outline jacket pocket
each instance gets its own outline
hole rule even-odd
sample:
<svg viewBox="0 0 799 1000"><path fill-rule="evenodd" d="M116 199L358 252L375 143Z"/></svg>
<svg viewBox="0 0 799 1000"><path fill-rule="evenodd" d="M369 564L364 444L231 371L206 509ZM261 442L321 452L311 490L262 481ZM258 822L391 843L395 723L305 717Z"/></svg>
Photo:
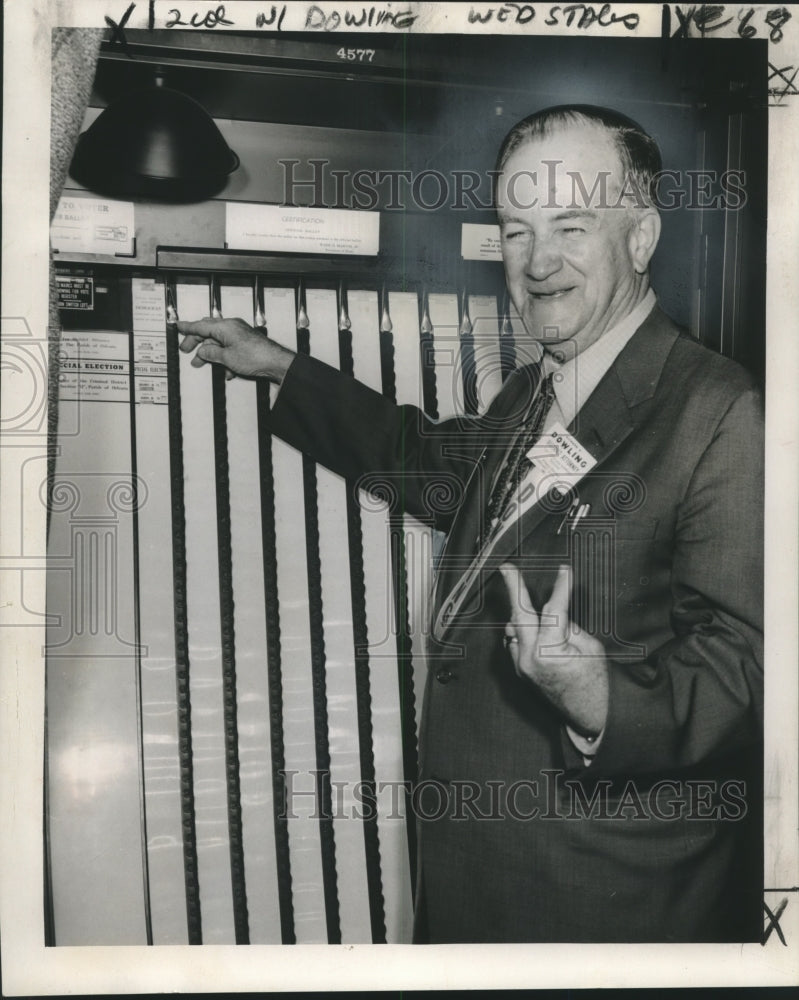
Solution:
<svg viewBox="0 0 799 1000"><path fill-rule="evenodd" d="M656 538L659 523L659 519L644 517L637 515L624 515L617 516L614 529L616 538L622 540L647 540Z"/></svg>

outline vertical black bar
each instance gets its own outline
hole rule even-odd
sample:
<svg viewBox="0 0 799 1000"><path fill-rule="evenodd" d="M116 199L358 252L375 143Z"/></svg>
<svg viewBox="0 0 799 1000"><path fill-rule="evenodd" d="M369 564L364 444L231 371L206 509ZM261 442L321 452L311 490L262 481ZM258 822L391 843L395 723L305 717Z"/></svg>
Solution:
<svg viewBox="0 0 799 1000"><path fill-rule="evenodd" d="M437 389L436 384L434 362L435 352L433 332L424 332L420 332L420 352L422 371L422 387L425 413L433 419L438 419ZM420 331L421 331L421 314L420 316Z"/></svg>
<svg viewBox="0 0 799 1000"><path fill-rule="evenodd" d="M256 387L259 431L259 464L261 488L261 511L267 645L267 656L274 823L279 912L281 925L281 939L283 944L296 944L293 908L285 778L285 742L284 737L279 605L277 574L274 485L274 477L270 435L266 430L270 406L269 386L260 380Z"/></svg>
<svg viewBox="0 0 799 1000"><path fill-rule="evenodd" d="M131 482L134 501L132 506L134 631L135 653L135 682L137 725L137 749L139 772L139 795L146 939L148 945L153 945L148 847L143 720L142 688L140 594L139 523L138 514L139 506L138 483L135 382L135 360L134 335L132 330L129 334L129 402L131 457Z"/></svg>
<svg viewBox="0 0 799 1000"><path fill-rule="evenodd" d="M361 513L355 483L347 481L347 522L349 549L355 668L356 696L362 800L364 809L363 828L372 943L386 943L385 904L382 888L381 860L377 820L377 806L371 701ZM345 374L353 375L354 370L351 332L343 329L339 331L340 368Z"/></svg>
<svg viewBox="0 0 799 1000"><path fill-rule="evenodd" d="M394 370L394 356L393 337L392 333L381 329L379 334L380 342L381 376L383 395L396 403L396 386Z"/></svg>
<svg viewBox="0 0 799 1000"><path fill-rule="evenodd" d="M412 893L415 895L417 857L416 828L411 801L411 789L418 778L418 759L414 686L413 681L405 554L405 537L401 510L404 505L404 497L400 496L400 511L392 514L389 527L392 570L392 587L397 627L397 665L400 702L400 717L405 789L405 811ZM396 403L396 384L394 360L393 334L380 331L381 365L383 376L383 394Z"/></svg>
<svg viewBox="0 0 799 1000"><path fill-rule="evenodd" d="M166 340L171 490L174 610L175 624L176 678L184 870L189 944L202 944L202 935L193 782L189 655L187 615L185 517L184 502L184 471L182 451L182 422L180 405L179 357L177 336L168 330Z"/></svg>
<svg viewBox="0 0 799 1000"><path fill-rule="evenodd" d="M325 667L325 655L319 538L318 500L315 462L304 454L302 458L305 507L307 572L308 576L313 699L316 746L316 785L320 830L321 854L328 943L339 944L341 939L333 825ZM307 354L311 351L308 329L297 329L298 351Z"/></svg>
<svg viewBox="0 0 799 1000"><path fill-rule="evenodd" d="M228 823L235 939L237 944L249 944L249 933L244 856L240 781L239 769L233 585L232 581L231 520L229 492L229 473L224 370L217 366L212 373L218 553L220 605L224 730Z"/></svg>

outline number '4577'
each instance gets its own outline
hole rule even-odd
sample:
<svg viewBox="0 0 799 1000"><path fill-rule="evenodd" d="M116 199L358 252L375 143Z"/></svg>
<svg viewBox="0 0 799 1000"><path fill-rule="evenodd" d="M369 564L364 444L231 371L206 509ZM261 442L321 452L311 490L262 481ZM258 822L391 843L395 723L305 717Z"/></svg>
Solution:
<svg viewBox="0 0 799 1000"><path fill-rule="evenodd" d="M376 50L370 49L346 48L342 47L337 50L336 54L339 59L352 62L372 62L375 55Z"/></svg>

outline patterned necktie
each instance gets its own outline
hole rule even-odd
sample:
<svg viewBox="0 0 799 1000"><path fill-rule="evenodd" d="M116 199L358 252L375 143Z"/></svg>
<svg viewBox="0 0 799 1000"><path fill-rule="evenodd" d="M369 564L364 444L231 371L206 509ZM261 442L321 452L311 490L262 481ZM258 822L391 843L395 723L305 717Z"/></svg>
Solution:
<svg viewBox="0 0 799 1000"><path fill-rule="evenodd" d="M480 540L480 548L485 543L493 530L501 521L515 492L526 474L533 464L527 456L527 452L532 448L540 436L545 420L554 400L553 374L551 371L541 382L517 431L506 462L491 492L487 506L486 526Z"/></svg>

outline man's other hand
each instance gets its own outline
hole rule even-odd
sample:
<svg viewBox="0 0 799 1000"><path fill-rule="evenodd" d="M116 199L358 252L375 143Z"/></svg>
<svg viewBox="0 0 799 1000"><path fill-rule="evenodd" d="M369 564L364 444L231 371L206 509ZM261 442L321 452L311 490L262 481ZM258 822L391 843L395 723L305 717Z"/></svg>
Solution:
<svg viewBox="0 0 799 1000"><path fill-rule="evenodd" d="M603 731L607 717L608 695L608 668L603 646L600 641L577 627L569 618L569 606L572 584L570 567L564 565L560 567L551 596L539 613L534 608L520 571L514 564L506 563L499 567L509 592L511 612L510 619L505 628L505 640L517 674L535 684L555 707L564 715L567 723L578 733L591 739Z"/></svg>
<svg viewBox="0 0 799 1000"><path fill-rule="evenodd" d="M179 321L177 325L178 330L185 338L180 345L180 350L189 353L196 349L196 353L190 364L198 368L208 362L222 365L231 373L249 378L265 377L279 384L296 354L290 350L283 347L264 333L252 327L241 319L204 318L193 322Z"/></svg>

